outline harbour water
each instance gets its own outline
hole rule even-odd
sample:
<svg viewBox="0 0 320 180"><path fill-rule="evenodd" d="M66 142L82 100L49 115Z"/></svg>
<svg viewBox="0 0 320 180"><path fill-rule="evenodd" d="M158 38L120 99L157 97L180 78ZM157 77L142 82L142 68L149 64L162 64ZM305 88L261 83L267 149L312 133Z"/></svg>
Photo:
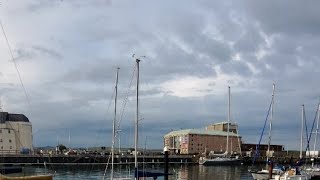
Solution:
<svg viewBox="0 0 320 180"><path fill-rule="evenodd" d="M169 180L252 180L251 174L248 171L248 166L210 166L188 165L176 165L171 167L168 171L173 174L169 176ZM101 166L58 166L54 167L48 167L48 169L31 167L27 167L25 171L31 171L34 173L42 173L46 172L55 173L54 180L79 179L86 179L95 180L102 179L105 171L105 167ZM133 167L125 166L120 167L118 165L114 173L124 176L133 175ZM157 171L163 172L163 167L159 166L150 166L145 169L151 169ZM110 169L108 169L106 175L105 179L109 179ZM158 180L163 180L163 177L158 177Z"/></svg>

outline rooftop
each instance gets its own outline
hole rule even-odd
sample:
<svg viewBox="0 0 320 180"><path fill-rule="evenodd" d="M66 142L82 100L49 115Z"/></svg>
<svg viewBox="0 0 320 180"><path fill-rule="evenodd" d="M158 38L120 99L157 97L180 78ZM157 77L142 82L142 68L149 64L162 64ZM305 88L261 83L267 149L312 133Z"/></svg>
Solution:
<svg viewBox="0 0 320 180"><path fill-rule="evenodd" d="M226 120L225 122L221 122L210 124L213 125L219 125L228 124L228 122ZM236 123L234 122L230 122L231 125L236 125Z"/></svg>
<svg viewBox="0 0 320 180"><path fill-rule="evenodd" d="M21 122L29 122L29 119L23 114L11 114L7 112L0 112L0 123L4 123L8 121Z"/></svg>
<svg viewBox="0 0 320 180"><path fill-rule="evenodd" d="M182 130L172 131L164 136L165 137L181 135L193 134L200 135L210 135L223 136L227 136L228 133L224 131L209 130L203 129L184 129ZM229 136L238 136L238 135L232 132L229 132Z"/></svg>

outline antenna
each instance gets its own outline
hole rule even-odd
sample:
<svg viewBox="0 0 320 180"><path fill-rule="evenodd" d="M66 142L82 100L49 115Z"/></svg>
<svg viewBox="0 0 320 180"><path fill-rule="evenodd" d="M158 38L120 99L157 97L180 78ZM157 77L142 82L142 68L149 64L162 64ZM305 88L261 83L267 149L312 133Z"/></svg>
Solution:
<svg viewBox="0 0 320 180"><path fill-rule="evenodd" d="M132 58L137 59L135 60L140 60L140 58L146 58L145 54L144 56L136 57L136 56L135 52L132 56Z"/></svg>

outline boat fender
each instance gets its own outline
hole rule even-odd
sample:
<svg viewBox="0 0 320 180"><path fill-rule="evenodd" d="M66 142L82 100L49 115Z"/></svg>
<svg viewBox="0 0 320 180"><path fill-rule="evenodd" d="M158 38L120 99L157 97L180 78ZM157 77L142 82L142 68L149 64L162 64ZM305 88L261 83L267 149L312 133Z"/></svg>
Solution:
<svg viewBox="0 0 320 180"><path fill-rule="evenodd" d="M280 180L281 175L280 177L280 175L276 175L274 179L276 180Z"/></svg>
<svg viewBox="0 0 320 180"><path fill-rule="evenodd" d="M288 171L288 175L291 176L296 175L296 170L295 169L291 169Z"/></svg>

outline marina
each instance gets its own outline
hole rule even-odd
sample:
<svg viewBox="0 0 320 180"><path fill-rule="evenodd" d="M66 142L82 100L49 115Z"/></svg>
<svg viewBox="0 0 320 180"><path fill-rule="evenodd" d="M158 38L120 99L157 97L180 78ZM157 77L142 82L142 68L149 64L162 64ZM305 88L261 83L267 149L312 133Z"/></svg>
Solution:
<svg viewBox="0 0 320 180"><path fill-rule="evenodd" d="M63 180L67 179L176 180L307 180L320 179L320 147L319 143L320 113L320 90L319 79L320 55L319 10L320 2L298 2L285 0L280 2L264 1L241 2L235 1L186 1L70 0L7 0L0 3L0 180Z"/></svg>

